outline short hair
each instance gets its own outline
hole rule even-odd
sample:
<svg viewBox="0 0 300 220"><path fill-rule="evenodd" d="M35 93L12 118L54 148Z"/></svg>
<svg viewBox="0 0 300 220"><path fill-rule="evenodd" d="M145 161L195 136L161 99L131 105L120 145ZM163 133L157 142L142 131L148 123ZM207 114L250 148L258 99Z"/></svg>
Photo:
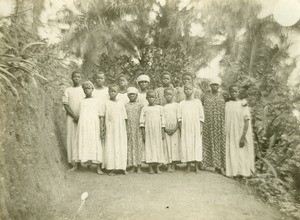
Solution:
<svg viewBox="0 0 300 220"><path fill-rule="evenodd" d="M164 89L164 93L166 93L167 91L171 91L174 95L174 89L170 87L168 87Z"/></svg>
<svg viewBox="0 0 300 220"><path fill-rule="evenodd" d="M194 78L194 74L187 72L186 72L182 74L182 78L185 76L190 76L193 80Z"/></svg>
<svg viewBox="0 0 300 220"><path fill-rule="evenodd" d="M184 89L185 88L189 86L192 86L190 87L194 88L194 85L192 83L188 83L184 85Z"/></svg>
<svg viewBox="0 0 300 220"><path fill-rule="evenodd" d="M80 69L76 69L72 71L71 75L72 79L76 73L81 74L81 70Z"/></svg>
<svg viewBox="0 0 300 220"><path fill-rule="evenodd" d="M83 89L91 87L93 90L94 88L94 86L92 82L90 81L86 81L82 83L82 87Z"/></svg>
<svg viewBox="0 0 300 220"><path fill-rule="evenodd" d="M239 91L239 86L236 84L231 84L228 88L229 91L234 88L236 87Z"/></svg>
<svg viewBox="0 0 300 220"><path fill-rule="evenodd" d="M108 89L116 88L119 89L119 86L116 84L110 84L108 87Z"/></svg>
<svg viewBox="0 0 300 220"><path fill-rule="evenodd" d="M93 79L95 79L97 75L104 75L105 77L105 73L101 71L97 72L93 74Z"/></svg>
<svg viewBox="0 0 300 220"><path fill-rule="evenodd" d="M148 90L146 93L146 97L151 96L149 95L154 95L155 97L156 93L154 90Z"/></svg>
<svg viewBox="0 0 300 220"><path fill-rule="evenodd" d="M120 78L125 78L128 82L128 76L124 74L119 74L121 75L117 76L117 80L120 80Z"/></svg>
<svg viewBox="0 0 300 220"><path fill-rule="evenodd" d="M171 79L171 73L167 71L163 71L160 78L161 78L162 80L163 76L168 75Z"/></svg>

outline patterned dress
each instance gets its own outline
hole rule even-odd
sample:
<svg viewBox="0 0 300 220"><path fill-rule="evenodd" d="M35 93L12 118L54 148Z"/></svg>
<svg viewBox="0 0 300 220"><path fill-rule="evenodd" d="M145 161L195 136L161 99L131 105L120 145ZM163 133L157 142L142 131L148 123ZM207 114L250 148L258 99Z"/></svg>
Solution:
<svg viewBox="0 0 300 220"><path fill-rule="evenodd" d="M144 145L142 139L142 135L140 127L139 120L141 112L141 110L143 106L141 103L137 102L130 102L125 105L125 106L127 114L127 130L128 142L127 165L130 166L134 166L141 165L141 164L144 159Z"/></svg>
<svg viewBox="0 0 300 220"><path fill-rule="evenodd" d="M210 93L204 95L204 108L205 120L203 134L203 143L204 147L203 152L203 167L210 167L221 168L225 169L225 102L223 96L220 94L214 95Z"/></svg>

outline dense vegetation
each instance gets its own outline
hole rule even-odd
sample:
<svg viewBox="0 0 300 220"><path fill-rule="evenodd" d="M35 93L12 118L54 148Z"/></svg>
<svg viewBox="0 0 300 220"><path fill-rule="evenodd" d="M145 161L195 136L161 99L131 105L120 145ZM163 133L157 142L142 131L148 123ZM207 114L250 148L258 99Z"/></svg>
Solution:
<svg viewBox="0 0 300 220"><path fill-rule="evenodd" d="M37 86L41 86L47 82L47 76L40 75L37 70L47 60L53 60L59 49L63 51L70 56L76 56L83 59L82 69L88 79L95 72L101 70L106 73L108 83L112 82L121 73L128 75L133 84L136 76L142 73L149 74L153 80L151 85L156 87L159 83L159 75L164 70L170 71L173 76L173 83L178 84L178 77L184 72L196 73L199 69L207 66L210 60L222 53L224 55L220 64L223 70L220 74L224 83L224 91L230 83L238 83L242 89L241 96L247 99L252 110L256 156L257 174L251 179L242 181L255 187L266 201L282 206L282 210L296 217L300 217L299 206L294 202L299 199L300 191L299 187L300 177L300 138L299 123L293 114L295 107L293 100L293 88L288 86L288 79L296 64L296 60L289 57L288 31L300 29L299 23L288 29L280 26L270 17L263 19L258 19L259 5L255 2L246 0L212 1L202 1L202 4L195 0L184 6L178 0L170 1L140 0L108 1L91 1L88 8L78 7L82 14L75 14L67 9L63 9L64 18L56 20L70 25L69 31L62 33L63 39L59 45L53 46L46 46L36 34L23 28L19 25L0 25L0 30L3 35L0 39L1 44L0 53L0 91L10 91L18 97L18 91L29 82ZM202 31L195 34L190 29L197 24L201 25ZM15 17L12 21L17 23L23 20L19 17Z"/></svg>

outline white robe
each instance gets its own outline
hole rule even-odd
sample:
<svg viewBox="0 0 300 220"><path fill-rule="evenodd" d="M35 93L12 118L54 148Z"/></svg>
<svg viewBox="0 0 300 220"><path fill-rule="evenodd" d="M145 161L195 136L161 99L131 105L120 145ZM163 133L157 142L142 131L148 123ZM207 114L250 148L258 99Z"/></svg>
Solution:
<svg viewBox="0 0 300 220"><path fill-rule="evenodd" d="M165 163L164 149L162 137L162 128L165 127L165 120L164 113L162 107L163 106L156 105L154 106L144 106L142 109L140 117L140 127L144 127L145 129L145 147L146 163Z"/></svg>
<svg viewBox="0 0 300 220"><path fill-rule="evenodd" d="M102 163L103 159L101 142L100 135L100 108L98 100L94 98L87 98L82 100L80 104L80 108L78 126L77 135L78 147L78 151L73 159L78 162L85 162L90 161L94 163Z"/></svg>
<svg viewBox="0 0 300 220"><path fill-rule="evenodd" d="M252 133L252 128L250 118L250 111L248 107L243 107L241 100L236 101L230 101L226 103L225 110L225 123L226 145L226 176L234 176L238 175L249 176L251 175L251 171L254 172L254 147ZM244 148L239 148L239 142L242 135L245 121L245 119L250 123L245 137L246 139Z"/></svg>
<svg viewBox="0 0 300 220"><path fill-rule="evenodd" d="M126 122L127 116L124 104L121 102L116 102L108 100L105 104L102 110L101 116L105 117L105 125L106 133L105 138L104 163L104 167L109 170L125 170L127 165L127 139Z"/></svg>
<svg viewBox="0 0 300 220"><path fill-rule="evenodd" d="M79 112L80 104L81 101L85 96L84 92L81 86L77 87L70 87L65 90L64 95L62 99L63 104L67 104L70 108L74 114L78 116ZM74 123L73 118L67 114L66 126L67 136L67 153L68 163L70 163L75 162L72 160L73 156L73 151L79 147L75 144L77 129L78 127L76 123Z"/></svg>
<svg viewBox="0 0 300 220"><path fill-rule="evenodd" d="M178 116L178 121L182 123L181 126L181 141L182 157L181 162L187 162L202 161L202 134L200 122L204 122L204 113L201 101L198 99L194 99L192 100L184 100L179 103Z"/></svg>

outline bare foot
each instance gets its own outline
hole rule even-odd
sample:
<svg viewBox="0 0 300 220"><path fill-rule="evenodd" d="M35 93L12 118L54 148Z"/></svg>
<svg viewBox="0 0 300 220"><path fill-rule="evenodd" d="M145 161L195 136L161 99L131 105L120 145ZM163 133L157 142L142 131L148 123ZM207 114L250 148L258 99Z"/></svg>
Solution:
<svg viewBox="0 0 300 220"><path fill-rule="evenodd" d="M159 174L163 173L160 171L158 164L156 168L156 173Z"/></svg>
<svg viewBox="0 0 300 220"><path fill-rule="evenodd" d="M200 171L196 166L195 171L197 174L201 172Z"/></svg>
<svg viewBox="0 0 300 220"><path fill-rule="evenodd" d="M190 172L190 167L189 163L186 167L185 172L188 173Z"/></svg>
<svg viewBox="0 0 300 220"><path fill-rule="evenodd" d="M175 166L175 164L172 164L171 168L174 173L176 171Z"/></svg>
<svg viewBox="0 0 300 220"><path fill-rule="evenodd" d="M173 171L171 167L172 166L168 166L167 172L170 173L174 172Z"/></svg>
<svg viewBox="0 0 300 220"><path fill-rule="evenodd" d="M102 175L104 174L99 166L97 166L97 174Z"/></svg>
<svg viewBox="0 0 300 220"><path fill-rule="evenodd" d="M68 170L68 172L72 172L77 170L78 168L78 164L76 162L75 164L72 168Z"/></svg>
<svg viewBox="0 0 300 220"><path fill-rule="evenodd" d="M128 173L125 169L123 172L124 175L127 175Z"/></svg>
<svg viewBox="0 0 300 220"><path fill-rule="evenodd" d="M139 165L137 168L137 173L140 174L142 173L141 168Z"/></svg>
<svg viewBox="0 0 300 220"><path fill-rule="evenodd" d="M128 171L129 173L133 173L135 169L135 167L133 165Z"/></svg>
<svg viewBox="0 0 300 220"><path fill-rule="evenodd" d="M151 165L149 167L149 174L154 174L154 171Z"/></svg>
<svg viewBox="0 0 300 220"><path fill-rule="evenodd" d="M115 176L115 174L112 170L111 173L110 171L108 175L111 176Z"/></svg>

